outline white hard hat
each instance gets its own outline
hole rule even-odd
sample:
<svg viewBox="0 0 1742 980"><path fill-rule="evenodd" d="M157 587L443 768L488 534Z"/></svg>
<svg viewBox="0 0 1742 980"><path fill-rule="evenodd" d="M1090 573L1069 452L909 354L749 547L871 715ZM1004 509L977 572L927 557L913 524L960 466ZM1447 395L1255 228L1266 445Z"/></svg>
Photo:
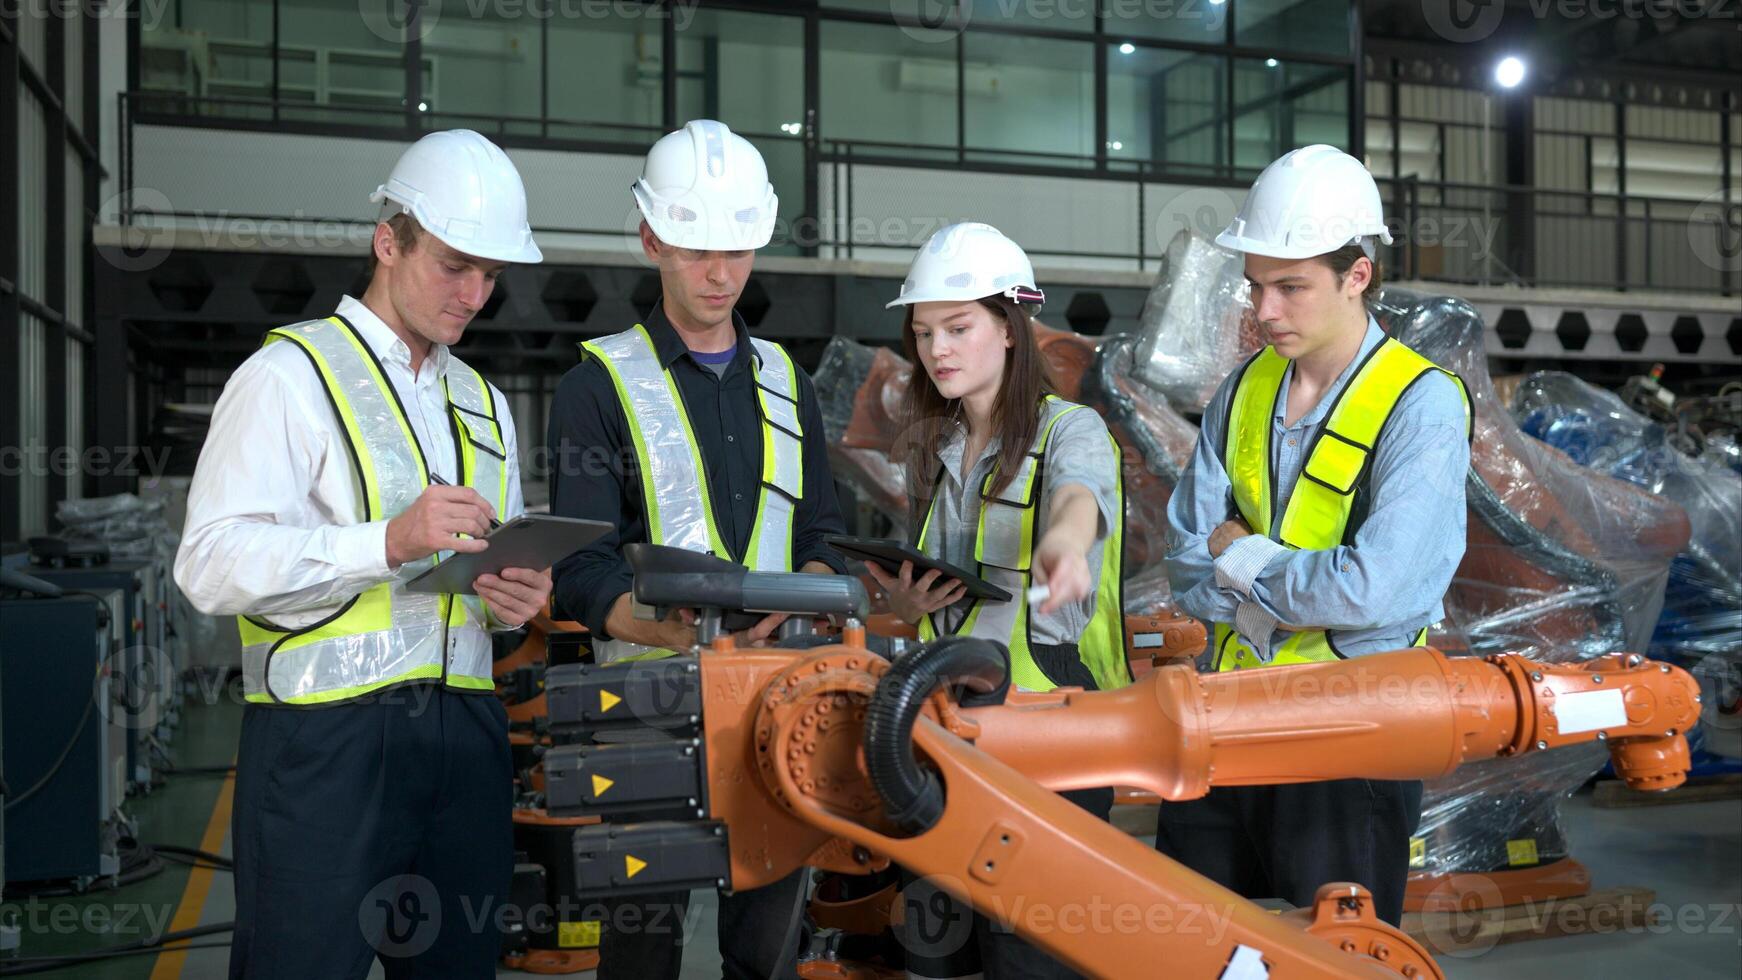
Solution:
<svg viewBox="0 0 1742 980"><path fill-rule="evenodd" d="M371 195L371 202L393 201L434 237L457 250L479 258L514 263L541 263L543 255L533 239L528 221L524 186L516 168L500 148L475 131L460 129L431 133L416 141L399 159L386 182Z"/></svg>
<svg viewBox="0 0 1742 980"><path fill-rule="evenodd" d="M1393 239L1384 223L1382 203L1375 181L1362 162L1333 146L1318 144L1293 150L1276 159L1260 174L1232 222L1216 239L1217 244L1236 251L1283 259L1307 258L1332 252L1352 243L1360 243L1370 258L1375 254L1370 235L1390 245Z"/></svg>
<svg viewBox="0 0 1742 980"><path fill-rule="evenodd" d="M1023 249L993 226L975 221L949 225L933 234L915 257L897 299L886 304L886 308L935 301L969 301L1000 294L1024 306L1031 313L1038 312L1045 295L1036 285L1033 267Z"/></svg>
<svg viewBox="0 0 1742 980"><path fill-rule="evenodd" d="M655 236L667 245L709 251L734 251L763 248L771 239L779 202L768 179L766 164L754 145L716 120L694 120L657 141L647 155L642 174L632 188L634 199Z"/></svg>

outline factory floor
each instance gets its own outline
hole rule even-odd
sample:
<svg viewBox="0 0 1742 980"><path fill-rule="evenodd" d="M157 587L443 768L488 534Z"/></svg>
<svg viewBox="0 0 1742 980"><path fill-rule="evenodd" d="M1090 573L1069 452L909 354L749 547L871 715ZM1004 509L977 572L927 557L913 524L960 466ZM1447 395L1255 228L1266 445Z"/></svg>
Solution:
<svg viewBox="0 0 1742 980"><path fill-rule="evenodd" d="M1648 930L1573 936L1503 945L1466 958L1442 957L1441 965L1453 980L1576 976L1593 980L1661 975L1686 978L1742 976L1742 800L1619 809L1596 809L1587 790L1574 796L1564 807L1565 823L1577 857L1591 869L1594 889L1641 885L1655 890L1665 924ZM230 921L234 908L229 873L173 863L157 875L117 889L77 897L26 899L9 892L0 913L22 930L20 956L31 958L75 954L140 940L160 929L178 930ZM182 775L128 804L143 841L229 854L229 779ZM227 932L193 940L205 948L103 960L39 974L69 980L204 980L226 976ZM222 697L216 704L189 708L171 749L182 767L222 766L232 762L242 710ZM713 980L721 975L715 938L716 900L711 892L698 896L695 938L684 960L683 980Z"/></svg>

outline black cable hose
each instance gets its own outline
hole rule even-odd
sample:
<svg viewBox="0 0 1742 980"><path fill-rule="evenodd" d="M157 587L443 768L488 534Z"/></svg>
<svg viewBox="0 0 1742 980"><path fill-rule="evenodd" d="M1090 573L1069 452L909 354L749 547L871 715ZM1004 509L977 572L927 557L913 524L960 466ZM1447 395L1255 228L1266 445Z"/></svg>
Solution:
<svg viewBox="0 0 1742 980"><path fill-rule="evenodd" d="M167 856L172 855L207 862L218 867L223 870L228 870L233 867L232 859L216 854L194 848L168 844L154 843L146 846L156 853Z"/></svg>
<svg viewBox="0 0 1742 980"><path fill-rule="evenodd" d="M988 640L950 636L927 644L899 659L881 679L868 707L864 738L867 770L890 818L907 833L922 833L940 820L944 806L943 789L935 773L920 767L912 746L913 728L926 700L939 686L950 685L984 693L998 690L1008 683L1009 661L1005 647Z"/></svg>
<svg viewBox="0 0 1742 980"><path fill-rule="evenodd" d="M0 966L0 977L7 977L41 973L69 968L103 960L140 955L156 955L191 950L228 948L231 942L218 941L216 942L192 943L168 949L147 948L118 950L96 954L84 954L77 957L68 957L12 960L20 966Z"/></svg>
<svg viewBox="0 0 1742 980"><path fill-rule="evenodd" d="M234 931L234 922L222 922L163 933L159 936L87 952L48 957L13 959L0 964L0 977L42 972L109 958L165 951L161 949L165 944L179 940L190 939ZM230 943L210 943L177 947L173 952L181 949L214 948L230 945Z"/></svg>

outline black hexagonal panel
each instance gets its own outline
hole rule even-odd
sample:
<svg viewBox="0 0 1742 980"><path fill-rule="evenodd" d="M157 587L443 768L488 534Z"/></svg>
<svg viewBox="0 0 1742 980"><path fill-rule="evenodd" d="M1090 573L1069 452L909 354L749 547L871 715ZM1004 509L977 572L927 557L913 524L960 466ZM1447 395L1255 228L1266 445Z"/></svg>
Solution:
<svg viewBox="0 0 1742 980"><path fill-rule="evenodd" d="M475 320L494 321L508 299L509 293L506 281L498 279L494 285L490 296L476 316Z"/></svg>
<svg viewBox="0 0 1742 980"><path fill-rule="evenodd" d="M643 316L662 298L662 288L659 275L654 272L646 272L638 279L631 294L631 301L637 317Z"/></svg>
<svg viewBox="0 0 1742 980"><path fill-rule="evenodd" d="M1570 351L1582 351L1589 341L1592 331L1585 315L1578 311L1565 311L1561 316L1555 330L1556 335L1564 349Z"/></svg>
<svg viewBox="0 0 1742 980"><path fill-rule="evenodd" d="M556 321L578 323L585 321L598 301L598 294L583 270L564 270L555 271L546 283L540 298L551 318Z"/></svg>
<svg viewBox="0 0 1742 980"><path fill-rule="evenodd" d="M766 290L758 279L749 279L736 304L736 310L743 318L748 327L753 328L759 326L771 308L771 300Z"/></svg>
<svg viewBox="0 0 1742 980"><path fill-rule="evenodd" d="M1111 310L1100 292L1085 291L1075 294L1065 310L1065 318L1073 330L1079 333L1089 335L1101 335L1112 318Z"/></svg>
<svg viewBox="0 0 1742 980"><path fill-rule="evenodd" d="M1614 332L1618 345L1623 352L1640 352L1650 337L1642 317L1635 313L1625 313L1618 319Z"/></svg>
<svg viewBox="0 0 1742 980"><path fill-rule="evenodd" d="M315 286L301 258L289 256L267 258L250 283L250 289L265 312L275 315L289 317L301 314L315 293Z"/></svg>
<svg viewBox="0 0 1742 980"><path fill-rule="evenodd" d="M1502 312L1495 326L1495 331L1504 348L1511 349L1523 348L1527 345L1532 329L1531 322L1524 310L1517 308L1506 308Z"/></svg>
<svg viewBox="0 0 1742 980"><path fill-rule="evenodd" d="M1679 353L1686 354L1694 354L1698 352L1703 343L1704 337L1703 329L1697 317L1690 315L1677 316L1670 333L1671 340Z"/></svg>
<svg viewBox="0 0 1742 980"><path fill-rule="evenodd" d="M194 312L200 310L213 291L214 284L202 262L188 255L172 254L157 268L151 271L147 280L148 287L165 310L175 312Z"/></svg>
<svg viewBox="0 0 1742 980"><path fill-rule="evenodd" d="M1733 355L1742 356L1742 315L1731 320L1726 332L1726 339Z"/></svg>

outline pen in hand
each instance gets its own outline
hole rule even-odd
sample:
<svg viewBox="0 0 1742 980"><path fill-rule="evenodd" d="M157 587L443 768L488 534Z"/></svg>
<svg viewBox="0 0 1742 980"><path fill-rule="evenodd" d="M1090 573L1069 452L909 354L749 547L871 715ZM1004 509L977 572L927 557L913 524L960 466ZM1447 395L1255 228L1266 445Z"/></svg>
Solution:
<svg viewBox="0 0 1742 980"><path fill-rule="evenodd" d="M444 486L451 486L453 485L439 474L432 471L429 475L429 479L432 484ZM492 531L498 529L503 525L493 517L489 519L489 524Z"/></svg>

